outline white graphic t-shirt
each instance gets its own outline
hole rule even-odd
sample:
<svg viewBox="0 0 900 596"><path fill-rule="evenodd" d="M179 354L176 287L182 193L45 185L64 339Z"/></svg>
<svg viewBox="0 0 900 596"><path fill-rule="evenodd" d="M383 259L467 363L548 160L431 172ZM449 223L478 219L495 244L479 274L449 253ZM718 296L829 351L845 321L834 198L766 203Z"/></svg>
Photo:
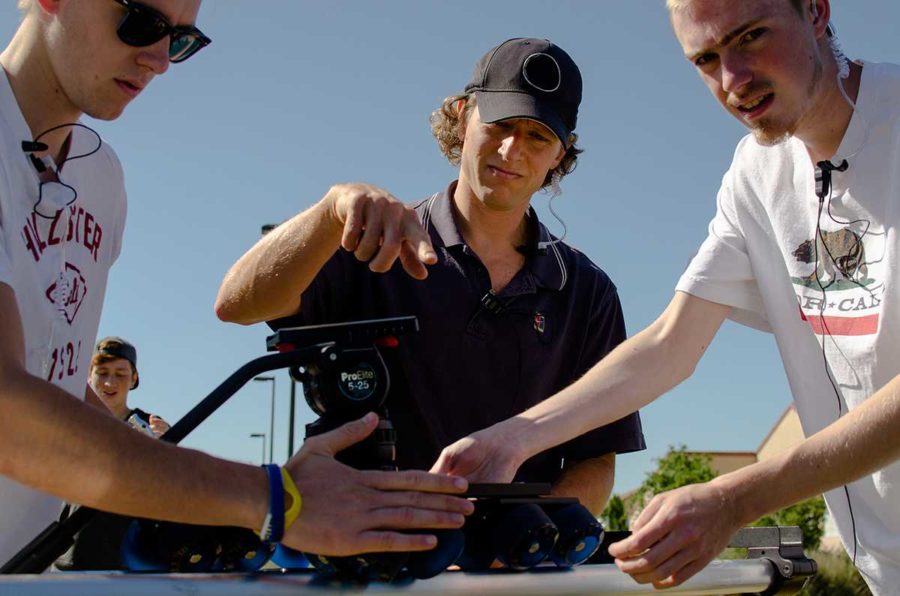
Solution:
<svg viewBox="0 0 900 596"><path fill-rule="evenodd" d="M82 400L85 392L89 363L98 327L109 269L119 254L127 208L120 162L106 143L93 155L63 163L58 179L67 186L53 182L41 185L36 168L22 147L22 141L33 137L21 113L5 73L0 68L0 281L14 290L24 332L27 372L50 381ZM60 500L28 488L0 475L0 564L4 563L59 514ZM99 142L98 136L80 127L72 127L70 158L93 150Z"/></svg>
<svg viewBox="0 0 900 596"><path fill-rule="evenodd" d="M710 224L709 235L678 284L677 289L708 300L733 306L732 319L775 334L805 434L809 437L864 401L900 373L900 295L894 273L900 274L896 236L900 210L900 67L887 64L865 63L856 110L832 164L839 165L846 158L849 167L845 172L832 171L832 191L821 203L815 191L815 169L802 142L794 139L773 147L762 147L750 135L741 141L720 189L716 216ZM900 582L900 462L825 495L845 547L877 594L898 593Z"/></svg>

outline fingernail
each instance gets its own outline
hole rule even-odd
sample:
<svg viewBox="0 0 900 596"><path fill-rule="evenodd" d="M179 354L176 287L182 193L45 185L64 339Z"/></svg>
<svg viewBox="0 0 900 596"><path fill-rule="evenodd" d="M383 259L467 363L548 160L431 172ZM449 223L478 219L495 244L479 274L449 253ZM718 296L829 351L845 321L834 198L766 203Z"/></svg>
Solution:
<svg viewBox="0 0 900 596"><path fill-rule="evenodd" d="M465 478L458 477L453 478L453 483L454 487L463 490L467 488L468 484Z"/></svg>
<svg viewBox="0 0 900 596"><path fill-rule="evenodd" d="M428 535L424 537L426 545L431 546L435 546L437 543L437 538L432 535Z"/></svg>
<svg viewBox="0 0 900 596"><path fill-rule="evenodd" d="M365 423L370 423L376 418L376 414L373 412L368 412L361 420Z"/></svg>

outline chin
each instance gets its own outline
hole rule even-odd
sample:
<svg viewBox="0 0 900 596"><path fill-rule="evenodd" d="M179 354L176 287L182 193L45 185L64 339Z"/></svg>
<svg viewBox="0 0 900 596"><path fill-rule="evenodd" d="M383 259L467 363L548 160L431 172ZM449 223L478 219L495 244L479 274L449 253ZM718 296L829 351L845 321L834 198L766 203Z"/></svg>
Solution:
<svg viewBox="0 0 900 596"><path fill-rule="evenodd" d="M97 102L93 105L85 106L81 111L85 114L96 120L109 121L114 120L121 116L130 101L117 101Z"/></svg>
<svg viewBox="0 0 900 596"><path fill-rule="evenodd" d="M754 127L751 131L755 139L760 145L767 146L774 146L785 142L794 135L796 126L778 126L761 122L761 125Z"/></svg>
<svg viewBox="0 0 900 596"><path fill-rule="evenodd" d="M124 111L124 106L122 106L114 110L109 109L103 110L91 110L89 111L85 110L84 113L94 119L104 121L111 121L117 119Z"/></svg>

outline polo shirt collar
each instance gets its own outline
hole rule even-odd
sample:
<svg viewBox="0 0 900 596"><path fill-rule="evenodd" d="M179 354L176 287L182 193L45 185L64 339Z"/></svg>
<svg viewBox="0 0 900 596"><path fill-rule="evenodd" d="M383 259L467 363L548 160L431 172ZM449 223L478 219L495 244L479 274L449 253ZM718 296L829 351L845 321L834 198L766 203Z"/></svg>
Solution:
<svg viewBox="0 0 900 596"><path fill-rule="evenodd" d="M423 217L423 226L428 230L435 230L445 247L460 246L466 246L456 224L453 212L452 197L458 182L454 180L447 189L434 195L428 200Z"/></svg>
<svg viewBox="0 0 900 596"><path fill-rule="evenodd" d="M526 265L534 275L538 286L548 289L562 290L567 282L568 273L567 267L566 254L560 249L561 243L550 244L554 239L548 229L539 221L536 213L533 208L529 206L528 221L528 226L536 226L538 234L529 233L528 247L532 254L527 258ZM547 243L545 248L541 253L537 252L538 242Z"/></svg>
<svg viewBox="0 0 900 596"><path fill-rule="evenodd" d="M530 207L527 217L528 233L527 245L530 253L526 258L526 267L533 276L536 285L545 289L562 290L567 282L567 269L566 256L557 244L549 244L543 254L537 253L537 242L550 242L554 239L544 225L540 222L534 209ZM423 224L426 229L435 231L445 247L460 246L467 247L455 221L452 203L452 197L458 183L454 180L447 189L432 196L427 202L423 215Z"/></svg>

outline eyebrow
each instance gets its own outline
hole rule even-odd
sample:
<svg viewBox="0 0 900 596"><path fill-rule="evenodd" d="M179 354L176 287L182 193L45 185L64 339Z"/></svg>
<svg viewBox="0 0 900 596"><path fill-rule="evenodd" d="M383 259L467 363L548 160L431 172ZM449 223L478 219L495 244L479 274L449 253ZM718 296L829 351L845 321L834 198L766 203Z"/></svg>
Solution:
<svg viewBox="0 0 900 596"><path fill-rule="evenodd" d="M711 46L697 51L691 54L686 54L686 58L693 63L701 56L711 52L715 49L729 45L735 39L750 29L754 28L762 19L757 19L739 26L726 34Z"/></svg>

